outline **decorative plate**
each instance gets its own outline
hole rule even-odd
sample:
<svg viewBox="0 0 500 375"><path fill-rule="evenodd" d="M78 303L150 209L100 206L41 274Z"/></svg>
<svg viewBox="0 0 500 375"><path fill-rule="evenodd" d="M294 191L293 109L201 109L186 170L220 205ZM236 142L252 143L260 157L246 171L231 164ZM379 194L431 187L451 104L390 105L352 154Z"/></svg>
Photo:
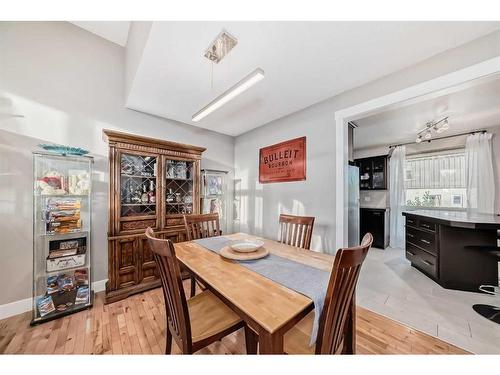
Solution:
<svg viewBox="0 0 500 375"><path fill-rule="evenodd" d="M235 241L234 243L230 244L231 249L237 252L242 253L248 253L256 251L264 245L264 242L259 240L243 240L239 241Z"/></svg>
<svg viewBox="0 0 500 375"><path fill-rule="evenodd" d="M74 147L50 144L40 144L39 147L40 147L48 151L49 151L64 155L72 155L81 156L86 154L90 152L86 150L78 147Z"/></svg>
<svg viewBox="0 0 500 375"><path fill-rule="evenodd" d="M262 247L255 251L247 253L243 253L234 251L231 247L227 246L220 249L219 255L227 259L243 261L254 260L263 258L269 255L269 251L266 248Z"/></svg>

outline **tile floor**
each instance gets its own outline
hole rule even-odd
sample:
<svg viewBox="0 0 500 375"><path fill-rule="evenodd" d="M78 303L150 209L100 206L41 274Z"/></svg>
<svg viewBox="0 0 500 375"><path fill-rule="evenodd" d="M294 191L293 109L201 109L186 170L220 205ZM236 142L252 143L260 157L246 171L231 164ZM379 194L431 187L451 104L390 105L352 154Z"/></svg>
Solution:
<svg viewBox="0 0 500 375"><path fill-rule="evenodd" d="M453 344L476 354L500 354L500 325L493 323L477 314L472 310L472 305L476 303L490 304L500 306L500 298L483 294L444 289L440 286L411 266L409 262L405 259L403 250L391 248L383 250L372 248L369 253L361 272L357 293L357 303L361 306Z"/></svg>

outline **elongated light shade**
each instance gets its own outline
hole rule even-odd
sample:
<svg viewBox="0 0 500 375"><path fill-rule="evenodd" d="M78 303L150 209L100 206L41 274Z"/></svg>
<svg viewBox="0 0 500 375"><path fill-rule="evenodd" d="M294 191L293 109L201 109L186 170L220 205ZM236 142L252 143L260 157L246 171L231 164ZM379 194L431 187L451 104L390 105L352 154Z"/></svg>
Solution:
<svg viewBox="0 0 500 375"><path fill-rule="evenodd" d="M236 84L219 96L198 112L192 116L192 121L196 122L200 120L219 108L237 96L245 91L264 78L264 70L258 68L252 72Z"/></svg>

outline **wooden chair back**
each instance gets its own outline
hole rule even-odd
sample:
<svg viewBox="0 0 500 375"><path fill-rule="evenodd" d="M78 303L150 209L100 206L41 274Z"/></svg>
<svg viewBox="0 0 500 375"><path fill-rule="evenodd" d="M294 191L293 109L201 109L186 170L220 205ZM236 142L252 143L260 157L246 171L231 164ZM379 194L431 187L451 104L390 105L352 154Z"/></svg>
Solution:
<svg viewBox="0 0 500 375"><path fill-rule="evenodd" d="M175 254L175 250L171 241L167 239L156 239L152 228L146 228L146 234L157 265L160 275L164 297L167 322L167 329L169 329L178 346L185 353L190 353L192 350L192 341L190 320L186 298L182 282L179 264Z"/></svg>
<svg viewBox="0 0 500 375"><path fill-rule="evenodd" d="M279 242L289 245L306 249L310 249L311 240L315 217L296 216L284 214L280 214L279 220L280 228L280 235Z"/></svg>
<svg viewBox="0 0 500 375"><path fill-rule="evenodd" d="M372 244L373 240L371 233L367 233L363 238L361 245L356 247L339 249L336 255L328 287L323 310L321 315L316 346L316 354L339 354L342 350L346 323L354 296L355 290L361 267Z"/></svg>
<svg viewBox="0 0 500 375"><path fill-rule="evenodd" d="M184 223L188 241L203 238L209 237L220 236L222 233L220 229L219 216L218 212L211 214L202 214L184 215Z"/></svg>

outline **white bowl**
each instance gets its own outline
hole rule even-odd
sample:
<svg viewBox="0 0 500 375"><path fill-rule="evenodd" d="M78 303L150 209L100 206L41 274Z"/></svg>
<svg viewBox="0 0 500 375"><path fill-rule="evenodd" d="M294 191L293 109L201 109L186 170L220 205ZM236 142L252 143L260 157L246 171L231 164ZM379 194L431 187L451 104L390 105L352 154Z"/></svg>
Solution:
<svg viewBox="0 0 500 375"><path fill-rule="evenodd" d="M241 241L237 241L231 244L230 246L234 251L242 253L248 253L256 251L264 245L264 242L259 240L243 240Z"/></svg>

